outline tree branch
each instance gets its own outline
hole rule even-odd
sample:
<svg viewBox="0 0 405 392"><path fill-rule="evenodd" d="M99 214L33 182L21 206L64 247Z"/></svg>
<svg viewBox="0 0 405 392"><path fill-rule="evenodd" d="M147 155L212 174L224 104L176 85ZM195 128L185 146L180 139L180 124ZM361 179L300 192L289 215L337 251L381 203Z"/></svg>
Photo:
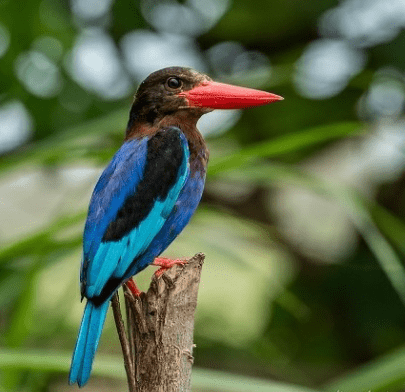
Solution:
<svg viewBox="0 0 405 392"><path fill-rule="evenodd" d="M191 392L191 373L193 361L193 341L194 315L197 303L197 296L204 256L201 252L192 258L184 265L175 265L158 278L154 274L148 291L135 298L124 284L125 301L127 309L127 325L129 340L126 339L125 330L119 319L115 318L122 346L130 391L143 392ZM123 332L125 339L121 338ZM132 375L127 374L132 371Z"/></svg>

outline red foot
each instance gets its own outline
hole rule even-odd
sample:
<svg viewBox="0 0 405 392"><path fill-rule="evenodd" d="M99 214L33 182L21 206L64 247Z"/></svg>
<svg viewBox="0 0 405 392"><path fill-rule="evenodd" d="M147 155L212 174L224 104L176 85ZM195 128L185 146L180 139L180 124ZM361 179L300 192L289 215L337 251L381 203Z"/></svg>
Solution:
<svg viewBox="0 0 405 392"><path fill-rule="evenodd" d="M161 268L155 272L155 277L159 277L166 271L172 267L177 264L182 265L186 264L188 262L185 260L176 259L174 260L166 258L155 258L153 263L151 264L155 266L160 266Z"/></svg>
<svg viewBox="0 0 405 392"><path fill-rule="evenodd" d="M140 296L142 293L142 291L140 291L135 282L133 279L134 278L130 278L125 284L127 287L132 293L135 298Z"/></svg>

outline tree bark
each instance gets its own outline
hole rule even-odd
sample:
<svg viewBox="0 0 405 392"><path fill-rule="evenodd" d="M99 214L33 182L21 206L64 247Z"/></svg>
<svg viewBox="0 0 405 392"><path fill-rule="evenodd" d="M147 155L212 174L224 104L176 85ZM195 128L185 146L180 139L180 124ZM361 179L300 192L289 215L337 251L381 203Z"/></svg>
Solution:
<svg viewBox="0 0 405 392"><path fill-rule="evenodd" d="M193 341L194 315L197 303L197 298L202 266L204 261L204 255L200 253L196 255L183 265L176 265L168 270L160 277L153 276L148 291L135 298L129 289L124 285L127 320L127 330L128 338L122 336L124 330L121 323L116 319L117 328L122 346L130 391L143 392L191 392L191 375L193 360ZM113 300L113 307L117 308L117 303Z"/></svg>

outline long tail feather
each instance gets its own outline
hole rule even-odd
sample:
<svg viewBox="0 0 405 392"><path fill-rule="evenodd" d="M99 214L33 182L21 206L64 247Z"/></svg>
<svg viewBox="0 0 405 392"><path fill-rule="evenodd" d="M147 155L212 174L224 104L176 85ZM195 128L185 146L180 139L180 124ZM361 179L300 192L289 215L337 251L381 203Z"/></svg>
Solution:
<svg viewBox="0 0 405 392"><path fill-rule="evenodd" d="M86 384L90 376L92 365L102 331L109 305L109 301L108 300L96 307L92 302L88 301L85 308L72 360L69 376L69 383L73 384L77 382L80 387Z"/></svg>

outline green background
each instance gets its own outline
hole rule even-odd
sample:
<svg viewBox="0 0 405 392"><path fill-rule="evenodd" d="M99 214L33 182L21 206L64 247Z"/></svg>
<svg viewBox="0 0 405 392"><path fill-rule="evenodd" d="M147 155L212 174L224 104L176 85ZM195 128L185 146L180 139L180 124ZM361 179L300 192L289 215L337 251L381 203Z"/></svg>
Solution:
<svg viewBox="0 0 405 392"><path fill-rule="evenodd" d="M267 90L283 96L285 101L240 112L220 113L200 124L211 152L206 189L201 205L190 224L165 254L174 257L190 257L200 251L206 255L196 317L193 383L195 391L265 391L392 392L405 390L405 244L404 107L405 1L276 0L100 1L0 0L0 305L0 391L68 391L67 374L82 312L78 283L83 225L89 198L98 176L121 144L135 88L147 73L167 65L192 65L217 80ZM122 360L112 318L109 314L87 391L126 390ZM153 268L146 269L137 280L146 290Z"/></svg>

